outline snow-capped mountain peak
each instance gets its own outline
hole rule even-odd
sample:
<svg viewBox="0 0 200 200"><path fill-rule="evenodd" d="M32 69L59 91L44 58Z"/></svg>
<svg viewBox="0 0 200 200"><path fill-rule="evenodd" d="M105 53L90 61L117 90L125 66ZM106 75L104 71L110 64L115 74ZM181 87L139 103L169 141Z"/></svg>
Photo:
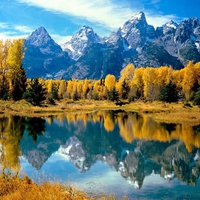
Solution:
<svg viewBox="0 0 200 200"><path fill-rule="evenodd" d="M125 23L120 29L120 30L122 37L126 37L127 34L131 34L138 31L138 29L145 28L146 28L147 23L146 20L145 14L142 12L140 12L130 18L129 20L125 22Z"/></svg>
<svg viewBox="0 0 200 200"><path fill-rule="evenodd" d="M146 18L144 13L143 12L139 12L137 13L131 17L130 21L132 21L132 22L137 20L146 21Z"/></svg>
<svg viewBox="0 0 200 200"><path fill-rule="evenodd" d="M28 48L31 46L35 46L34 47L39 49L43 54L50 54L61 53L62 51L61 47L53 40L47 31L44 27L41 27L37 29L27 38L26 38L25 42L25 46Z"/></svg>
<svg viewBox="0 0 200 200"><path fill-rule="evenodd" d="M170 21L169 22L165 24L165 26L176 29L178 26L178 24L172 20Z"/></svg>
<svg viewBox="0 0 200 200"><path fill-rule="evenodd" d="M171 20L171 21L168 22L162 26L163 32L163 34L174 33L176 30L178 26L179 25L175 22Z"/></svg>
<svg viewBox="0 0 200 200"><path fill-rule="evenodd" d="M53 40L52 39L44 27L39 27L41 28L36 29L28 38L31 45L37 46L46 45L49 41Z"/></svg>
<svg viewBox="0 0 200 200"><path fill-rule="evenodd" d="M85 51L86 48L95 43L100 42L101 38L95 33L94 32L92 28L88 26L84 25L85 26L82 26L72 38L68 41L62 45L61 46L64 51L68 52L68 53L72 58L76 60L82 56Z"/></svg>

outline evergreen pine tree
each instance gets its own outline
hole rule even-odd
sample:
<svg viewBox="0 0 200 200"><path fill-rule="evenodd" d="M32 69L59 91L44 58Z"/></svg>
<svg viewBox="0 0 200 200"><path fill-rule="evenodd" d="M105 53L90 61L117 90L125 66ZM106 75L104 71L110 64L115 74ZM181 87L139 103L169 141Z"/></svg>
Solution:
<svg viewBox="0 0 200 200"><path fill-rule="evenodd" d="M40 85L38 78L36 78L31 80L30 86L24 94L23 97L25 100L36 106L41 106L41 104L46 98L46 93L47 95L46 88L45 89L41 83Z"/></svg>
<svg viewBox="0 0 200 200"><path fill-rule="evenodd" d="M170 80L169 84L168 84L164 87L161 89L160 93L159 100L170 103L172 102L176 102L178 99L178 92L175 84L173 84Z"/></svg>
<svg viewBox="0 0 200 200"><path fill-rule="evenodd" d="M119 101L119 94L115 87L110 91L108 93L108 99L111 101Z"/></svg>

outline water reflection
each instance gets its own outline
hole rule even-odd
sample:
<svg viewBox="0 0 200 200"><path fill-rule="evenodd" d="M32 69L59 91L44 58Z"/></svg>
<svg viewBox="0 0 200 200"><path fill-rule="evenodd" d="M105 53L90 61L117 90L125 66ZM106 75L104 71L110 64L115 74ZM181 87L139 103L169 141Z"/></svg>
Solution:
<svg viewBox="0 0 200 200"><path fill-rule="evenodd" d="M14 169L18 169L20 168L19 157L21 154L20 146L19 145L23 135L25 129L24 118L23 118L16 116L15 117L11 116L7 118L1 118L0 121L0 127L1 133L0 133L1 153L1 162L3 171L6 168Z"/></svg>
<svg viewBox="0 0 200 200"><path fill-rule="evenodd" d="M31 136L34 142L36 142L38 137L38 136L42 136L43 132L45 132L45 120L41 118L38 118L34 117L32 118L27 118L26 121L26 129L28 133L28 136Z"/></svg>
<svg viewBox="0 0 200 200"><path fill-rule="evenodd" d="M130 184L137 188L141 188L145 178L151 174L158 174L169 181L177 178L182 182L189 184L188 185L195 186L199 178L200 168L199 150L200 144L200 140L199 127L192 127L186 124L165 124L155 122L152 118L139 116L137 113L128 113L120 110L116 111L100 111L92 113L68 113L54 117L52 116L44 119L40 118L32 118L12 116L8 117L0 118L0 124L1 162L3 168L20 168L19 156L25 157L32 166L37 169L41 169L43 165L54 152L63 156L68 160L82 173L88 172L93 165L99 160L114 168Z"/></svg>

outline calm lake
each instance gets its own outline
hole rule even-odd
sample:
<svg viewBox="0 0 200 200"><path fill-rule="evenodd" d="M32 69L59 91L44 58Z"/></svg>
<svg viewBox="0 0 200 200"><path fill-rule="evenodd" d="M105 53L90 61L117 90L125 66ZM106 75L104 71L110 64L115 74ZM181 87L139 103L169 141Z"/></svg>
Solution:
<svg viewBox="0 0 200 200"><path fill-rule="evenodd" d="M120 198L125 195L132 199L200 199L200 183L199 179L200 171L200 126L192 127L186 124L170 124L158 123L149 117L143 117L135 113L128 113L121 110L115 111L101 111L89 113L84 112L74 113L67 113L45 118L33 118L13 116L5 117L0 117L0 156L5 155L5 160L4 164L8 169L19 168L22 174L25 173L35 181L39 183L44 179L58 181L65 183L69 182L74 186L78 188L93 192L94 191L114 194Z"/></svg>

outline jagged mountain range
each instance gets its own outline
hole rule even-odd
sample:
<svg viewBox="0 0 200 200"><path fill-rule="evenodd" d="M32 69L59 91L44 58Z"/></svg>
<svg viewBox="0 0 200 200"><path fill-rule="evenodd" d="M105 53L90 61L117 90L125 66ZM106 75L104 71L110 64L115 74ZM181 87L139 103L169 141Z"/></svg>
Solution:
<svg viewBox="0 0 200 200"><path fill-rule="evenodd" d="M63 78L68 79L75 78L82 79L86 78L97 79L103 78L108 74L112 74L119 78L121 69L129 63L133 63L136 67L147 66L158 67L164 65L171 66L175 69L180 69L184 67L190 59L196 62L200 61L200 24L197 18L187 19L178 24L172 20L161 27L154 28L153 26L148 24L144 13L140 12L133 16L120 27L116 32L112 32L109 36L102 38L96 34L92 28L88 26L84 26L68 41L61 45L59 45L53 40L44 27L40 27L27 38L25 40L25 56L23 62L23 66L26 71L27 77L32 78L36 76L41 77L58 79Z"/></svg>

